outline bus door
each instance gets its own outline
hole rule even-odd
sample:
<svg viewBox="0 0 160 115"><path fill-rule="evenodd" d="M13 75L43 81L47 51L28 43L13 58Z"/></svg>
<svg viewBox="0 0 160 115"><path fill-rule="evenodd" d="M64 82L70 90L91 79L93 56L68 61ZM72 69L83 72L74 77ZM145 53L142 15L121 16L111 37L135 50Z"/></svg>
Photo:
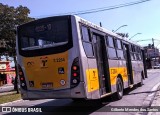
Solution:
<svg viewBox="0 0 160 115"><path fill-rule="evenodd" d="M128 78L128 85L129 85L133 84L133 80L132 67L131 58L130 54L129 45L124 43L123 42L124 52L126 63L127 70Z"/></svg>
<svg viewBox="0 0 160 115"><path fill-rule="evenodd" d="M108 62L106 50L105 41L103 36L97 34L93 34L93 37L92 35L94 46L95 52L97 63L98 73L99 79L100 91L101 95L105 94L111 91L110 79L109 75L109 71Z"/></svg>
<svg viewBox="0 0 160 115"><path fill-rule="evenodd" d="M146 79L147 77L147 71L146 64L145 51L141 49L141 56L143 61L144 73Z"/></svg>

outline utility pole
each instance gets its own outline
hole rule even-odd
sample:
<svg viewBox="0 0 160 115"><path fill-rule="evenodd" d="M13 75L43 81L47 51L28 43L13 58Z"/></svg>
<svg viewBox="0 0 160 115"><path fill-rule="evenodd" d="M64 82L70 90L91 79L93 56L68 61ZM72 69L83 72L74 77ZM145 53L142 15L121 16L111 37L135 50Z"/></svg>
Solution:
<svg viewBox="0 0 160 115"><path fill-rule="evenodd" d="M154 59L153 57L154 61L154 67L156 64L156 50L154 46L154 38L152 38L153 45L152 43L153 51L154 54L153 55Z"/></svg>

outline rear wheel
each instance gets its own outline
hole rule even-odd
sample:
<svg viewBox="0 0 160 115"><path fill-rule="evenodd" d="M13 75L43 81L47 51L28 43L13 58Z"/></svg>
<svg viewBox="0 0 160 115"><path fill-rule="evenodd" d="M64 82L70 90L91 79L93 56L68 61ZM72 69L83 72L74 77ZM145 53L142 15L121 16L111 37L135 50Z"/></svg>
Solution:
<svg viewBox="0 0 160 115"><path fill-rule="evenodd" d="M73 101L78 102L83 101L87 101L83 98L72 98Z"/></svg>
<svg viewBox="0 0 160 115"><path fill-rule="evenodd" d="M122 80L118 77L117 79L116 86L117 92L115 94L115 98L119 100L122 99L123 95L123 84Z"/></svg>

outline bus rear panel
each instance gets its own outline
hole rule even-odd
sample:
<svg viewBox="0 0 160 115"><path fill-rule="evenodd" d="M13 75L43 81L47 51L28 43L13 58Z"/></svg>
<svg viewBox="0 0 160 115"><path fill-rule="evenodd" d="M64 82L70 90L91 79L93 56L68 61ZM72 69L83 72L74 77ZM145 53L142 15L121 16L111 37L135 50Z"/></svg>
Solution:
<svg viewBox="0 0 160 115"><path fill-rule="evenodd" d="M51 98L49 99L58 98L85 98L84 82L81 80L80 65L80 59L77 44L73 44L76 40L77 37L73 37L72 33L72 29L73 24L71 23L71 16L59 16L61 17L56 17L37 20L20 26L18 28L18 42L17 46L19 50L17 51L18 57L18 66L22 96L23 99L46 99Z"/></svg>

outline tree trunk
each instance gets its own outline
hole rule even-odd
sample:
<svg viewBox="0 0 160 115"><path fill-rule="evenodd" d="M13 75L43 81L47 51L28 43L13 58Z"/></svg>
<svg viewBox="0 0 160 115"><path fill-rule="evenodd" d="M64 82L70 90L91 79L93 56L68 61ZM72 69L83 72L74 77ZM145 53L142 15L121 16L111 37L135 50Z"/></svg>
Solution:
<svg viewBox="0 0 160 115"><path fill-rule="evenodd" d="M17 63L16 56L12 57L14 58L15 68L15 75L16 73L15 77L14 88L15 92L16 90L18 95L19 92L18 83L18 73L17 66L18 68Z"/></svg>

